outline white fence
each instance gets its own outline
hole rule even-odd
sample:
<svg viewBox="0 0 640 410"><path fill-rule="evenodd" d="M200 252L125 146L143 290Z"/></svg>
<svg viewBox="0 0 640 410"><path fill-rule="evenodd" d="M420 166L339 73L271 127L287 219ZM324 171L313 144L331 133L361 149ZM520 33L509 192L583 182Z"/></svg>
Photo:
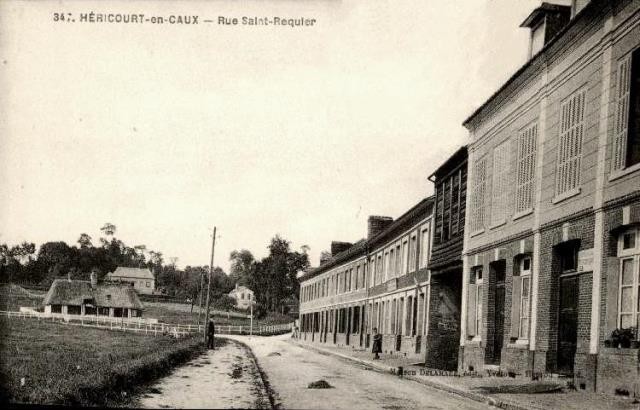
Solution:
<svg viewBox="0 0 640 410"><path fill-rule="evenodd" d="M0 315L12 318L34 319L62 323L71 325L141 333L154 336L163 335L168 335L179 337L194 333L204 333L203 325L191 325L159 323L156 319L136 318L124 318L104 316L82 315L70 315L54 314L46 315L42 313L28 310L24 310L20 312L12 311L0 311ZM286 333L292 329L293 323L275 325L254 325L251 333L250 326L240 325L216 325L216 334L244 334L265 335Z"/></svg>

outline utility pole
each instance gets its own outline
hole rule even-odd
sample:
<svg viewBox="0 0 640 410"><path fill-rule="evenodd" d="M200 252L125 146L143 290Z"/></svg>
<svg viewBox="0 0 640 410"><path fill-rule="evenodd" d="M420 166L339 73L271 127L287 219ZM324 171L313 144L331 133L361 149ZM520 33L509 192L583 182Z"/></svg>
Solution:
<svg viewBox="0 0 640 410"><path fill-rule="evenodd" d="M209 273L207 291L206 305L205 326L204 336L205 342L207 336L206 329L208 325L209 320L210 300L211 283L212 277L214 258L215 247L216 233L216 228L214 225L213 234L211 254L211 260L209 268Z"/></svg>
<svg viewBox="0 0 640 410"><path fill-rule="evenodd" d="M203 302L202 298L203 294L204 278L204 273L200 271L200 284L199 291L198 312L198 325L202 324L201 319L202 321L201 317L203 312L203 308L202 303Z"/></svg>

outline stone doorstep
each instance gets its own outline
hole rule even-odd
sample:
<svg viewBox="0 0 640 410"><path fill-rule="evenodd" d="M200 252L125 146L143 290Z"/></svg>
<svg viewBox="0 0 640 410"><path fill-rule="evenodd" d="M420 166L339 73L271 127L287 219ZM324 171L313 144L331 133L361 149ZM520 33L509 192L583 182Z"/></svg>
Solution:
<svg viewBox="0 0 640 410"><path fill-rule="evenodd" d="M405 379L414 381L438 390L454 394L479 402L489 405L508 410L549 410L540 407L526 406L510 401L471 391L467 389L431 380L428 380L423 377L410 375L405 375ZM398 367L385 365L382 363L356 358L347 354L337 352L297 341L291 340L290 343L294 343L301 347L309 349L325 355L332 355L338 357L360 364L377 371L385 373L394 373Z"/></svg>

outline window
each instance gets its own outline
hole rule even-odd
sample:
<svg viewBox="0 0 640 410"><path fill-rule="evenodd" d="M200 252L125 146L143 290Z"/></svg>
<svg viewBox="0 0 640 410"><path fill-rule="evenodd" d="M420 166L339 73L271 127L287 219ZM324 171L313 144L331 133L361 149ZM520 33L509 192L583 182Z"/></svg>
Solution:
<svg viewBox="0 0 640 410"><path fill-rule="evenodd" d="M404 239L402 246L402 263L401 274L403 274L408 273L409 261L409 249L408 240Z"/></svg>
<svg viewBox="0 0 640 410"><path fill-rule="evenodd" d="M529 339L529 333L530 298L531 276L531 257L523 257L520 262L521 291L520 294L520 322L518 338L521 339Z"/></svg>
<svg viewBox="0 0 640 410"><path fill-rule="evenodd" d="M536 162L537 136L537 123L522 130L518 137L518 153L516 177L516 200L515 213L523 212L533 207L533 197Z"/></svg>
<svg viewBox="0 0 640 410"><path fill-rule="evenodd" d="M244 295L245 297L244 293L241 293L241 300L244 300Z"/></svg>
<svg viewBox="0 0 640 410"><path fill-rule="evenodd" d="M150 282L146 282L146 287L149 288L150 286Z"/></svg>
<svg viewBox="0 0 640 410"><path fill-rule="evenodd" d="M417 237L415 234L411 236L409 250L409 272L412 272L416 270L416 263L417 241Z"/></svg>
<svg viewBox="0 0 640 410"><path fill-rule="evenodd" d="M486 185L486 158L481 158L474 164L474 173L473 177L474 181L473 187L472 208L472 214L471 229L472 233L480 231L484 228L484 218L485 210L484 212Z"/></svg>
<svg viewBox="0 0 640 410"><path fill-rule="evenodd" d="M482 309L483 287L482 288L483 280L483 276L482 267L477 267L474 271L476 279L476 299L475 297L476 305L476 310L475 321L476 335L480 336L482 327Z"/></svg>
<svg viewBox="0 0 640 410"><path fill-rule="evenodd" d="M427 266L428 261L429 257L430 231L428 226L422 230L421 243L420 267L421 269Z"/></svg>
<svg viewBox="0 0 640 410"><path fill-rule="evenodd" d="M400 276L402 273L401 269L402 265L402 259L401 246L399 243L396 247L395 275L393 276Z"/></svg>
<svg viewBox="0 0 640 410"><path fill-rule="evenodd" d="M560 135L558 143L558 159L556 175L556 195L568 193L578 188L580 184L580 173L584 122L584 118L586 94L586 90L579 90L562 103L561 108Z"/></svg>
<svg viewBox="0 0 640 410"><path fill-rule="evenodd" d="M577 270L578 260L578 245L574 243L569 243L571 244L566 244L559 247L561 272L564 273L570 272L574 272Z"/></svg>
<svg viewBox="0 0 640 410"><path fill-rule="evenodd" d="M617 326L621 328L640 327L640 247L636 239L640 231L637 227L620 234L618 249L618 256L620 260ZM636 337L640 336L637 331Z"/></svg>
<svg viewBox="0 0 640 410"><path fill-rule="evenodd" d="M394 277L395 263L395 256L394 249L392 248L389 253L388 265L387 272L387 279Z"/></svg>
<svg viewBox="0 0 640 410"><path fill-rule="evenodd" d="M640 48L621 60L618 65L615 96L616 104L615 110L614 137L612 160L613 170L619 170L640 163Z"/></svg>
<svg viewBox="0 0 640 410"><path fill-rule="evenodd" d="M509 147L510 149L509 140L503 142L494 148L493 165L493 179L492 192L491 215L491 226L499 225L505 222L507 215L507 203L510 191L509 188Z"/></svg>

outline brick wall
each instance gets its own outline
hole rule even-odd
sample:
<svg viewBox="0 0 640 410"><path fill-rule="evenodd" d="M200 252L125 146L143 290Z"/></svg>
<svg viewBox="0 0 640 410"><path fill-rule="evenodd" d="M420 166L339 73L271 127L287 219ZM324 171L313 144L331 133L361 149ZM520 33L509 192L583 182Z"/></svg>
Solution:
<svg viewBox="0 0 640 410"><path fill-rule="evenodd" d="M563 221L558 221L541 228L540 269L538 295L538 316L536 340L535 370L541 372L551 372L556 371L558 328L559 286L560 257L556 247L564 242L563 233ZM580 280L579 289L578 346L585 346L588 350L589 338L591 296L591 277L583 274ZM569 226L567 241L579 240L579 250L593 248L594 215L589 212L577 216L567 221ZM588 283L581 283L586 280L588 276ZM588 307L588 317L586 311Z"/></svg>
<svg viewBox="0 0 640 410"><path fill-rule="evenodd" d="M461 282L462 271L453 271L444 274L432 276L428 324L429 325L426 348L426 367L453 371L457 369L457 364L460 335L460 328Z"/></svg>

